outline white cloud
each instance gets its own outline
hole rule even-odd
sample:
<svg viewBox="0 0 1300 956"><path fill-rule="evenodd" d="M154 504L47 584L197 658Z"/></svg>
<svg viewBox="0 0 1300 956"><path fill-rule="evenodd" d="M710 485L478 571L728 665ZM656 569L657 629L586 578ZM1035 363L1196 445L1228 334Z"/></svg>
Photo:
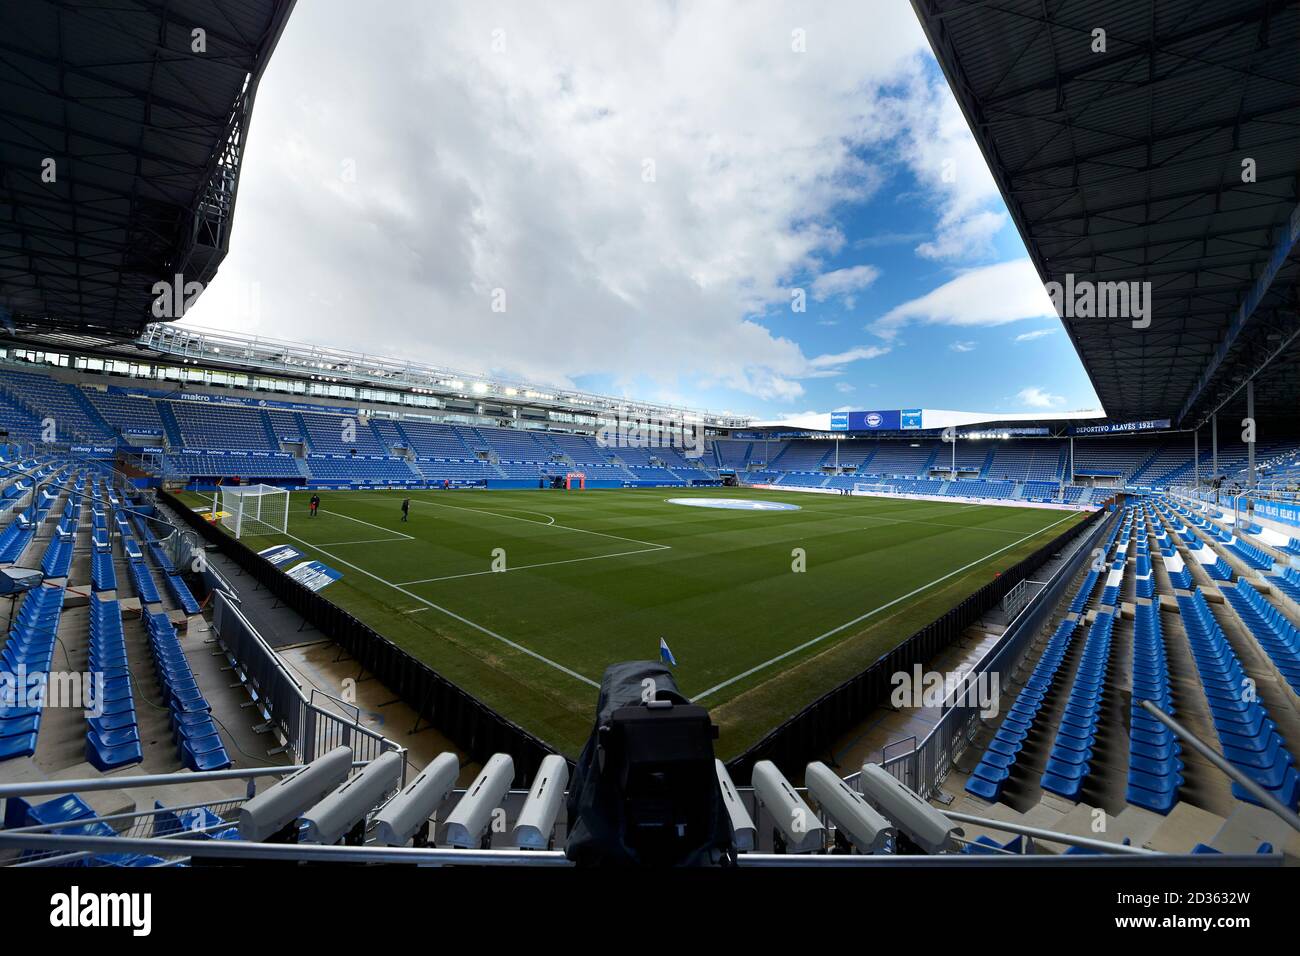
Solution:
<svg viewBox="0 0 1300 956"><path fill-rule="evenodd" d="M835 367L861 360L870 360L886 355L892 350L888 347L876 346L857 347L840 353L820 355L808 361L809 366L815 369Z"/></svg>
<svg viewBox="0 0 1300 956"><path fill-rule="evenodd" d="M1020 334L1014 337L1014 342L1018 343L1031 341L1055 334L1060 331L1058 328L1044 328Z"/></svg>
<svg viewBox="0 0 1300 956"><path fill-rule="evenodd" d="M916 246L916 253L925 258L950 260L992 253L992 238L1008 221L996 183L947 83L937 71L922 69L918 63L908 77L903 95L891 102L898 115L895 123L905 131L900 140L904 158L927 193L926 200L939 211L935 237Z"/></svg>
<svg viewBox="0 0 1300 956"><path fill-rule="evenodd" d="M1050 300L1030 260L1025 258L967 270L926 294L896 306L868 327L886 340L893 338L901 328L912 322L967 327L1000 325L1025 319L1055 315Z"/></svg>
<svg viewBox="0 0 1300 956"><path fill-rule="evenodd" d="M846 308L852 308L856 301L852 293L860 291L870 286L879 276L879 270L869 265L858 265L821 274L812 282L812 296L815 301L822 302L833 296L843 296Z"/></svg>
<svg viewBox="0 0 1300 956"><path fill-rule="evenodd" d="M836 382L835 387L836 391L844 394L853 393L856 389L855 385L845 382Z"/></svg>
<svg viewBox="0 0 1300 956"><path fill-rule="evenodd" d="M953 351L961 353L973 351L977 346L977 342L969 341L955 341L950 344L949 348Z"/></svg>
<svg viewBox="0 0 1300 956"><path fill-rule="evenodd" d="M935 240L921 243L915 248L919 256L931 259L954 259L992 251L991 240L1009 219L1005 213L984 211L965 216L957 216L946 212L940 224Z"/></svg>
<svg viewBox="0 0 1300 956"><path fill-rule="evenodd" d="M1058 395L1052 394L1038 386L1029 386L1020 390L1016 397L1025 407L1046 409L1053 408L1065 403L1065 397Z"/></svg>
<svg viewBox="0 0 1300 956"><path fill-rule="evenodd" d="M344 0L317 0L298 6L261 84L244 160L232 248L215 286L258 284L261 316L226 313L202 298L188 318L193 323L386 354L564 385L584 376L646 377L689 394L724 390L776 400L798 398L802 379L835 368L751 318L788 305L792 278L819 274L824 288L867 279L863 271L820 272L847 243L836 217L841 209L871 196L888 177L863 155L907 135L904 125L925 114L905 98L930 94L908 85L928 47L909 5L841 1L792 10L778 2L535 5L485 0L440 3L435 17L422 0L377 4L362 18ZM791 52L792 27L806 30L808 53ZM505 291L506 312L492 311L493 290Z"/></svg>

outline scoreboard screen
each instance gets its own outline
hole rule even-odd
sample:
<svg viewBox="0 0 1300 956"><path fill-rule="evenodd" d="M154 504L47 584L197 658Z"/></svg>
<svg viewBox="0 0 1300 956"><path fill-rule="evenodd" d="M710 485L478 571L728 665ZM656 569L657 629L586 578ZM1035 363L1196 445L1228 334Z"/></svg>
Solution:
<svg viewBox="0 0 1300 956"><path fill-rule="evenodd" d="M849 412L849 431L886 430L899 430L901 426L901 412L897 410L886 410L882 411Z"/></svg>
<svg viewBox="0 0 1300 956"><path fill-rule="evenodd" d="M922 428L922 409L891 409L887 410L845 411L831 413L830 430L848 432L918 430Z"/></svg>

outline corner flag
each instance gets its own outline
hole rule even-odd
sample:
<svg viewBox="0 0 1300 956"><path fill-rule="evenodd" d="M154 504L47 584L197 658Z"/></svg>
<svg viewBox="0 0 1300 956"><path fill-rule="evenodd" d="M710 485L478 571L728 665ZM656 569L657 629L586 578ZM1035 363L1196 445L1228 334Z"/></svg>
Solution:
<svg viewBox="0 0 1300 956"><path fill-rule="evenodd" d="M676 666L677 662L667 644L665 639L661 638L659 642L659 648L661 660L665 663L672 666Z"/></svg>

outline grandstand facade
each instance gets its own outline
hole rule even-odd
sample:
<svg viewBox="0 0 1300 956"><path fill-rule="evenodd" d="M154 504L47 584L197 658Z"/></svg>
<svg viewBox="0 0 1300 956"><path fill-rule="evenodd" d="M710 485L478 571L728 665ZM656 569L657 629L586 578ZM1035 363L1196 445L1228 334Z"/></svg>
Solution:
<svg viewBox="0 0 1300 956"><path fill-rule="evenodd" d="M708 485L731 481L789 489L848 491L863 483L890 483L900 494L1087 506L1117 489L1155 491L1208 479L1239 487L1292 488L1300 475L1300 441L1281 435L1249 445L1233 435L1204 441L1193 431L1154 428L1143 432L1076 438L1071 420L1043 420L1036 429L992 419L972 428L859 433L818 432L755 424L751 420L590 396L532 400L538 389L485 381L481 393L499 396L494 404L474 397L474 389L438 396L370 389L364 376L335 369L328 386L302 372L260 377L215 367L117 361L92 354L12 348L0 361L0 392L8 441L20 448L50 447L125 461L163 484L204 489L235 479L295 488L429 487L448 484L492 488L536 488L568 473L582 472L590 488ZM425 400L415 411L403 400L408 396Z"/></svg>

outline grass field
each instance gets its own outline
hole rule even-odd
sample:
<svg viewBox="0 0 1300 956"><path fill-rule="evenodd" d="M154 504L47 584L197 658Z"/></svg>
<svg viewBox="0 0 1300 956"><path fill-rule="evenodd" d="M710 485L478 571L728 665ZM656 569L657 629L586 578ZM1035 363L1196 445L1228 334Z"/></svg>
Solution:
<svg viewBox="0 0 1300 956"><path fill-rule="evenodd" d="M322 593L513 720L573 756L590 730L601 672L611 661L657 658L659 638L665 638L679 663L674 672L684 693L710 708L721 729L719 756L732 757L838 682L852 675L1021 558L1083 519L1078 512L740 489L648 489L607 491L322 492L322 514L309 520L306 493L292 495L288 534L243 539L254 549L287 542L345 574ZM665 498L748 498L796 504L796 511L720 510L669 504ZM400 501L407 493L413 499L409 523L400 523Z"/></svg>

